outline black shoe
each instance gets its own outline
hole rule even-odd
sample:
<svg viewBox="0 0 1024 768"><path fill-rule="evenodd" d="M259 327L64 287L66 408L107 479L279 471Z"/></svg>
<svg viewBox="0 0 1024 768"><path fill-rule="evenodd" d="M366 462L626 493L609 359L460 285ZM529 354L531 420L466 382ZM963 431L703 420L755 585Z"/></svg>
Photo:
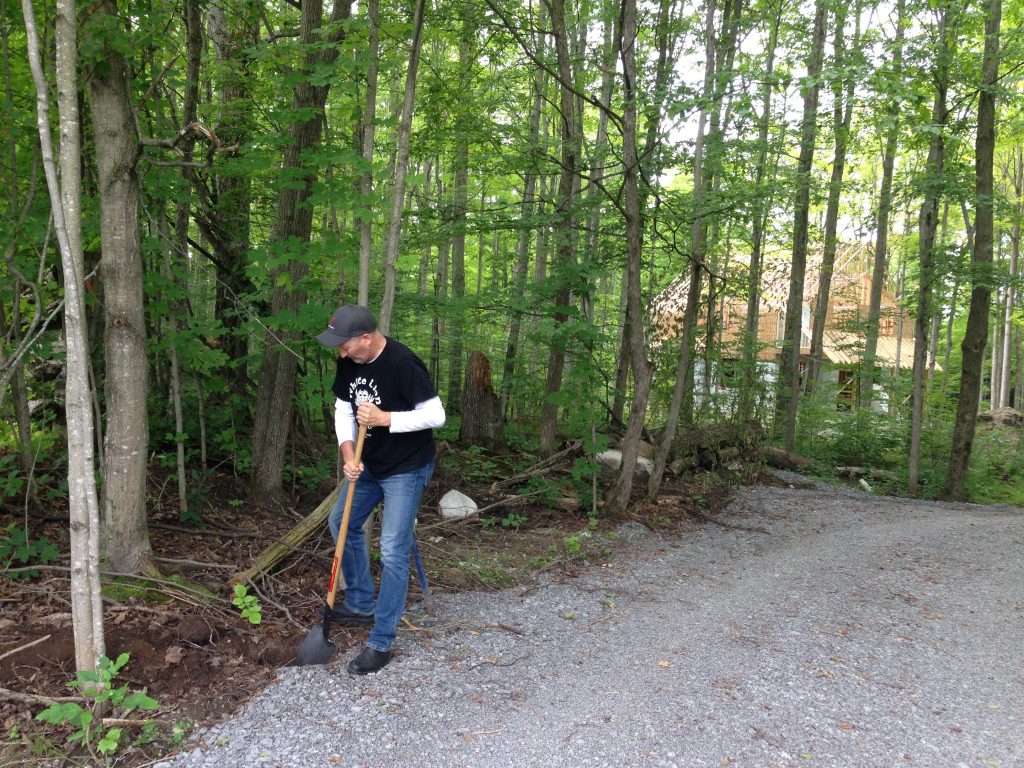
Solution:
<svg viewBox="0 0 1024 768"><path fill-rule="evenodd" d="M374 614L361 614L351 611L342 604L334 607L331 613L331 621L338 624L363 627L372 625L374 621ZM325 605L320 608L319 614L321 618L326 618L329 607Z"/></svg>
<svg viewBox="0 0 1024 768"><path fill-rule="evenodd" d="M392 651L387 651L381 652L367 645L347 666L348 673L355 675L364 675L377 672L389 663L392 657Z"/></svg>

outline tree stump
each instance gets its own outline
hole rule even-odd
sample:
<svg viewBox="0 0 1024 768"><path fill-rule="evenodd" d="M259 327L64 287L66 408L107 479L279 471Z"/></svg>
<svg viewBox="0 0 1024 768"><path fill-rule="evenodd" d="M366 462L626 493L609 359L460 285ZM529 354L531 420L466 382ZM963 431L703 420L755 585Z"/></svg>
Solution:
<svg viewBox="0 0 1024 768"><path fill-rule="evenodd" d="M481 445L491 450L504 450L505 445L503 416L500 411L499 400L493 389L489 359L481 352L475 349L470 354L461 399L462 416L459 439L461 443Z"/></svg>

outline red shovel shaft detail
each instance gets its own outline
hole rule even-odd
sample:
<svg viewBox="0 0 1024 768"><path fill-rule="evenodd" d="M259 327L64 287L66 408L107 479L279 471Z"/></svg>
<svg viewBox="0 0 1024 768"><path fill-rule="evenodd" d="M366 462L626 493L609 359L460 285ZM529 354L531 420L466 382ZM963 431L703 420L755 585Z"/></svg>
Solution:
<svg viewBox="0 0 1024 768"><path fill-rule="evenodd" d="M348 481L347 486L347 492L333 560L326 603L333 610L337 588L337 575L341 564L355 490L355 481ZM358 464L361 460L362 451L367 429L367 425L360 425L358 433L354 453L354 462Z"/></svg>

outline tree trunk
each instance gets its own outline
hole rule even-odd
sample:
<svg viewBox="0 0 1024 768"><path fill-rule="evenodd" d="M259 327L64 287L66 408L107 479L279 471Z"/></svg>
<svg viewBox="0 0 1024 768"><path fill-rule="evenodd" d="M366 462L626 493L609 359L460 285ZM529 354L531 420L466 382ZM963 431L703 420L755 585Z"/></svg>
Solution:
<svg viewBox="0 0 1024 768"><path fill-rule="evenodd" d="M389 226L384 271L384 288L378 322L381 332L385 334L389 332L395 297L397 279L396 266L401 229L406 179L408 164L416 82L421 46L425 0L416 0L414 14L410 57L407 69L402 113L397 132L397 146L395 158L393 202ZM440 178L440 166L437 173Z"/></svg>
<svg viewBox="0 0 1024 768"><path fill-rule="evenodd" d="M800 152L797 169L797 188L794 217L794 238L789 291L785 320L785 328L779 375L780 384L776 409L777 420L782 422L786 450L792 451L794 447L800 388L800 369L803 305L803 288L806 266L811 176L817 125L819 84L825 38L827 0L816 0L811 52L808 60L807 83L804 89L804 97Z"/></svg>
<svg viewBox="0 0 1024 768"><path fill-rule="evenodd" d="M833 114L834 155L826 209L823 255L812 325L810 362L808 367L806 391L811 391L814 382L820 375L823 353L823 340L830 299L831 282L836 258L840 199L845 171L847 148L849 143L855 96L855 85L858 79L856 70L849 68L848 53L845 46L846 3L838 3L835 10L834 65L837 73L832 82L834 99ZM858 58L860 54L860 8L858 3L855 8L855 31L852 46L852 55Z"/></svg>
<svg viewBox="0 0 1024 768"><path fill-rule="evenodd" d="M367 82L366 100L361 124L362 144L362 156L364 168L360 183L363 210L372 211L373 199L373 173L374 145L378 80L379 34L379 0L368 0L367 11L369 26ZM372 212L367 214L359 213L356 218L360 234L358 287L357 292L357 303L363 306L369 306L369 277L372 246Z"/></svg>
<svg viewBox="0 0 1024 768"><path fill-rule="evenodd" d="M353 0L338 0L333 9L330 28L335 31L325 37L322 31L322 0L305 0L302 4L301 39L306 48L303 66L306 76L293 89L293 110L304 117L290 127L290 140L284 155L283 174L302 178L302 184L280 185L277 207L277 219L272 242L281 247L290 247L291 242L308 243L311 235L313 208L309 203L317 173L317 167L310 164L305 155L320 143L324 122L323 112L330 84L313 84L313 74L337 58L344 27L341 22L349 17ZM283 330L277 335L267 332L255 412L253 443L253 494L261 501L278 502L283 494L282 482L284 458L291 423L293 390L297 365L296 353L286 345L297 337L294 332ZM308 263L299 259L293 259L273 274L271 308L273 315L296 314L305 301L305 291L297 287L308 274Z"/></svg>
<svg viewBox="0 0 1024 768"><path fill-rule="evenodd" d="M547 79L542 68L538 66L534 73L533 84L533 95L529 126L530 166L526 170L516 249L516 260L513 268L510 301L511 308L500 392L500 413L504 419L507 415L512 391L522 329L523 311L520 307L525 300L527 275L529 270L531 233L535 225L533 221L537 207L535 197L541 151L539 145L541 107L547 93ZM539 59L543 59L545 52L543 35L539 35L536 44ZM543 4L541 4L541 23L543 23Z"/></svg>
<svg viewBox="0 0 1024 768"><path fill-rule="evenodd" d="M993 242L993 160L995 141L995 107L998 76L999 30L1002 0L986 0L985 42L982 66L982 86L980 94L976 143L976 210L974 247L971 272L973 285L969 315L962 345L963 357L960 392L945 492L950 498L963 499L966 493L965 480L974 438L977 411L981 389L981 365L987 333L991 278Z"/></svg>
<svg viewBox="0 0 1024 768"><path fill-rule="evenodd" d="M949 10L943 9L937 32L941 40L935 71L936 92L933 106L931 124L933 135L926 164L924 184L925 194L919 221L919 281L917 309L915 319L915 341L913 365L913 403L909 465L908 490L911 495L917 495L927 356L928 330L931 320L931 299L933 291L935 242L939 219L939 201L941 194L945 153L945 135L947 115L947 94L951 51L948 32Z"/></svg>
<svg viewBox="0 0 1024 768"><path fill-rule="evenodd" d="M901 104L899 99L893 97L886 112L888 127L883 155L882 178L880 187L876 237L871 286L865 333L865 348L861 374L859 408L870 408L874 391L875 371L881 314L881 300L888 258L888 239L892 198L892 186L900 122ZM897 0L896 30L892 60L892 71L894 80L902 77L905 4L904 0Z"/></svg>
<svg viewBox="0 0 1024 768"><path fill-rule="evenodd" d="M130 99L126 60L112 41L108 25L121 26L115 0L100 0L90 24L97 29L95 42L107 66L93 69L89 91L95 141L100 200L100 228L102 247L100 271L104 300L105 394L106 430L104 445L105 475L103 493L104 524L103 543L108 566L113 570L128 573L153 573L156 569L149 540L146 516L146 491L148 444L148 370L143 288L143 270L138 217L140 192L137 164L140 143Z"/></svg>
<svg viewBox="0 0 1024 768"><path fill-rule="evenodd" d="M568 45L564 0L552 0L550 7L552 27L556 45L560 91L559 104L561 132L561 163L553 237L556 256L554 274L557 285L554 296L554 314L555 330L552 335L547 376L541 413L539 448L541 456L549 456L557 448L558 403L555 397L561 388L566 348L569 341L564 331L569 317L575 259L573 248L574 209L579 140L576 118L576 98L571 88L573 81Z"/></svg>
<svg viewBox="0 0 1024 768"><path fill-rule="evenodd" d="M170 362L170 393L175 424L179 516L184 519L188 516L183 414L181 385L182 377L177 338L177 318L181 309L178 302L174 301L170 305L166 321L169 339L168 350ZM185 126L196 122L199 94L199 82L203 40L199 0L187 0L184 4L184 17L186 33L187 67L184 102L182 110ZM188 262L188 235L190 220L191 202L189 198L177 202L173 244L176 252L181 258L183 264ZM187 166L193 159L193 139L191 133L184 139L182 147L183 177L187 184L190 176ZM163 267L165 279L171 284L172 276L169 240L164 232ZM160 230L166 230L166 217L161 210L159 226Z"/></svg>
<svg viewBox="0 0 1024 768"><path fill-rule="evenodd" d="M747 286L748 296L743 342L744 346L743 383L741 387L739 414L742 421L749 421L754 414L757 401L758 339L764 232L771 203L770 192L763 187L767 169L769 131L771 123L771 100L773 89L773 76L782 8L781 2L773 18L766 55L766 64L761 93L762 111L759 123L758 156L754 184L755 197L752 209L752 244Z"/></svg>
<svg viewBox="0 0 1024 768"><path fill-rule="evenodd" d="M504 428L504 421L500 412L499 401L492 387L490 363L486 356L478 350L470 352L469 361L461 396L461 417L459 439L462 444L481 445L491 450L500 451L505 449ZM454 393L449 399L454 399Z"/></svg>
<svg viewBox="0 0 1024 768"><path fill-rule="evenodd" d="M465 296L465 271L466 233L468 221L468 179L470 151L469 135L472 128L472 102L468 98L457 101L454 143L453 209L452 226L452 298L455 310L452 316L449 353L448 402L453 415L457 416L460 412L460 401L456 395L462 391L464 316L462 301ZM467 2L462 7L462 25L459 49L459 72L458 93L470 94L472 86L472 70L475 58L473 41L477 33L476 21L471 4Z"/></svg>
<svg viewBox="0 0 1024 768"><path fill-rule="evenodd" d="M655 466L649 481L647 491L648 498L653 499L658 494L668 455L682 412L684 424L690 427L692 420L692 398L694 342L699 311L707 245L707 224L706 213L703 209L705 192L714 178L718 157L707 158L705 130L709 120L713 126L718 122L714 115L721 107L722 92L725 86L724 79L716 67L717 38L715 24L716 4L714 0L708 0L705 18L705 53L706 59L703 91L706 104L700 113L694 151L693 202L694 213L690 236L690 261L689 280L675 381L666 424L655 459ZM728 3L722 15L723 32L729 28Z"/></svg>
<svg viewBox="0 0 1024 768"><path fill-rule="evenodd" d="M998 407L1003 408L1010 406L1010 398L1012 370L1013 330L1013 313L1015 305L1015 285L1018 274L1018 266L1021 231L1022 201L1024 197L1024 150L1017 145L1013 159L1013 172L1012 181L1015 195L1014 216L1011 233L1011 246L1009 276L1006 291L1006 302L1003 326L1002 375Z"/></svg>
<svg viewBox="0 0 1024 768"><path fill-rule="evenodd" d="M627 303L626 310L630 335L628 341L634 386L626 432L622 445L622 463L614 485L608 492L605 508L609 514L621 514L628 506L652 381L651 365L647 359L647 346L643 331L643 322L640 292L643 245L643 224L639 188L639 159L637 149L637 99L638 91L636 57L636 45L638 28L636 0L622 0L620 49L622 61L624 103L623 124L623 185L627 248Z"/></svg>
<svg viewBox="0 0 1024 768"><path fill-rule="evenodd" d="M650 178L660 170L662 163L659 147L664 104L667 98L666 90L674 61L671 55L676 37L672 33L671 15L673 4L670 0L662 0L660 4L656 33L658 55L655 67L655 77L653 94L646 112L646 137L640 162L639 191L641 212L645 210ZM628 300L628 267L622 275L620 293L619 309L625 319L619 336L614 387L610 417L610 424L617 429L623 427L624 413L633 350L630 347L633 331L627 310ZM656 209L652 218L652 227L657 218ZM643 254L641 253L641 270L643 265ZM621 50L621 43L616 43L617 48ZM615 34L615 40L622 34Z"/></svg>
<svg viewBox="0 0 1024 768"><path fill-rule="evenodd" d="M85 282L81 235L80 139L77 82L77 23L75 2L58 0L56 28L56 77L60 131L60 181L53 153L49 119L49 94L39 49L39 38L31 0L22 1L29 61L37 92L37 125L54 226L61 255L65 297L64 326L67 349L65 406L68 442L68 486L71 543L70 564L72 618L77 669L95 672L105 652L102 597L100 590L100 508L96 485L93 422L88 371L89 346L86 333Z"/></svg>
<svg viewBox="0 0 1024 768"><path fill-rule="evenodd" d="M246 272L251 230L250 213L251 183L249 174L235 171L232 166L242 161L236 151L220 153L210 183L212 194L204 194L206 186L193 177L197 203L193 214L198 227L213 252L216 275L214 315L226 331L219 338L220 348L230 360L229 389L240 396L250 392L251 384L245 362L248 355L248 335L243 326L247 318L243 303L253 287ZM217 3L209 7L209 27L221 74L218 79L217 110L217 137L222 147L247 147L255 129L253 90L255 64L254 53L258 39L258 18L252 6L235 7L229 16Z"/></svg>

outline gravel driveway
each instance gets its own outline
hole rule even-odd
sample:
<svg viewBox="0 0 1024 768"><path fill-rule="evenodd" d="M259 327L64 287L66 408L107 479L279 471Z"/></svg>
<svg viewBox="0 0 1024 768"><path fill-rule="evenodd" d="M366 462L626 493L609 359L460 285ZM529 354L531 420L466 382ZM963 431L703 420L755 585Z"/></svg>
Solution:
<svg viewBox="0 0 1024 768"><path fill-rule="evenodd" d="M719 519L737 527L703 524L677 537L661 537L627 525L610 562L508 591L440 596L434 623L412 616L420 630L401 633L394 662L379 674L353 679L345 670L346 656L325 667L290 668L231 720L196 734L187 753L160 764L161 768L367 766L495 767L540 766L808 766L864 767L923 766L1024 766L1024 514L1017 508L924 503L816 485L809 488L743 487Z"/></svg>

